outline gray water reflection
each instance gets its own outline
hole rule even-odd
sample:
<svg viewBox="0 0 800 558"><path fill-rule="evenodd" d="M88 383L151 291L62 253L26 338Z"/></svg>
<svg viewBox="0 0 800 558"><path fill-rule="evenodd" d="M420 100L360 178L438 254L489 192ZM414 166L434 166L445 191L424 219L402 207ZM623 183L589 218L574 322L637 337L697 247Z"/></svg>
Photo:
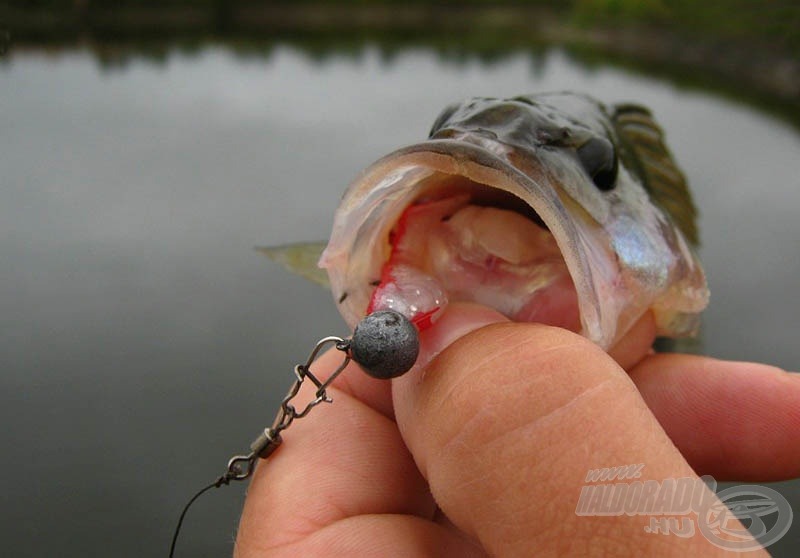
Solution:
<svg viewBox="0 0 800 558"><path fill-rule="evenodd" d="M789 126L739 105L608 68L582 69L555 50L536 62L523 53L487 65L476 61L446 62L425 50L408 50L386 64L368 48L357 58L328 57L320 64L291 49L277 48L267 60L243 60L213 48L192 59L173 54L163 67L133 61L124 71L102 73L86 51L62 55L18 54L0 69L0 165L2 180L0 223L0 416L7 426L0 440L7 452L1 469L7 481L1 515L0 540L18 556L102 554L133 556L164 553L179 507L192 491L218 474L229 454L243 449L260 426L267 422L290 377L290 368L322 334L346 333L327 292L290 277L250 249L256 245L326 238L341 190L364 165L397 146L422 138L442 105L468 95L506 95L550 89L581 89L607 101L636 100L651 107L663 123L676 155L692 181L702 215L703 251L714 297L706 319L706 351L724 358L758 360L797 369L800 349L795 339L800 303L793 293L800 270L797 162L800 158L800 136ZM229 553L243 486L207 495L190 514L181 547L185 555L212 556ZM795 526L774 552L788 556L800 530ZM781 488L798 503L794 484Z"/></svg>

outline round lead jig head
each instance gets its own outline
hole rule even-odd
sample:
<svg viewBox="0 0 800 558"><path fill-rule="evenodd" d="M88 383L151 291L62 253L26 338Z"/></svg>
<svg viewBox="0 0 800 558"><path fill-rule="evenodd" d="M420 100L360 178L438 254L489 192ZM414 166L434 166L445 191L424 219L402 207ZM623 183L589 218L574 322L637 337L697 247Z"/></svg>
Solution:
<svg viewBox="0 0 800 558"><path fill-rule="evenodd" d="M350 344L351 357L371 376L380 379L388 379L400 376L410 370L418 357L420 345L417 329L404 315L392 310L379 310L368 315L356 326Z"/></svg>

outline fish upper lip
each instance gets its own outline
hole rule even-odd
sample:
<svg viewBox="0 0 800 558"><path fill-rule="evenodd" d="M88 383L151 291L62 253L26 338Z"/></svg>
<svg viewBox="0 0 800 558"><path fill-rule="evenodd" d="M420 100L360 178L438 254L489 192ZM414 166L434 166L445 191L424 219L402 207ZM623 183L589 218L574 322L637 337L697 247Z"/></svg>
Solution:
<svg viewBox="0 0 800 558"><path fill-rule="evenodd" d="M348 265L336 265L339 260L348 258L361 227L372 215L376 207L366 208L367 201L353 199L368 185L378 184L393 172L408 172L414 168L427 170L429 176L434 173L462 176L477 184L506 190L525 200L540 217L553 235L565 260L577 292L584 335L602 345L608 345L612 339L604 339L601 308L590 263L578 241L580 236L575 222L576 216L571 214L557 190L558 186L543 170L539 170L543 184L526 175L508 159L514 156L514 149L487 138L474 142L446 139L433 139L403 147L383 157L362 172L345 193L342 202L347 211L337 214L330 242L320 261L320 266L329 268L332 286L352 284L354 279L366 285L370 277L346 277ZM360 319L363 308L356 308L358 298L349 296L342 306L342 312L351 327ZM354 217L360 220L356 227L348 226L345 221ZM412 195L402 203L405 207L414 200ZM535 157L534 152L525 155ZM416 180L409 188L420 182ZM584 218L594 220L587 214ZM337 297L342 293L334 292Z"/></svg>

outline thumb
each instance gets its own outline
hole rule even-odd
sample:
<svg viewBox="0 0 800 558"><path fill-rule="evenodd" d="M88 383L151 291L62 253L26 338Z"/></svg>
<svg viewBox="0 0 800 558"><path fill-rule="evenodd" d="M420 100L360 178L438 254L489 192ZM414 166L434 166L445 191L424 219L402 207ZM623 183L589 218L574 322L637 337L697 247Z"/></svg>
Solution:
<svg viewBox="0 0 800 558"><path fill-rule="evenodd" d="M589 469L642 464L640 481L696 476L655 419L626 373L597 346L570 331L537 324L485 323L500 320L472 307L452 307L436 326L422 335L423 355L439 355L393 382L393 395L396 417L401 433L441 510L455 526L478 541L493 556L528 556L532 553L634 555L711 553L722 552L699 535L688 538L655 536L645 532L648 516L584 517L575 513ZM459 332L470 332L449 344ZM716 497L704 487L706 498Z"/></svg>

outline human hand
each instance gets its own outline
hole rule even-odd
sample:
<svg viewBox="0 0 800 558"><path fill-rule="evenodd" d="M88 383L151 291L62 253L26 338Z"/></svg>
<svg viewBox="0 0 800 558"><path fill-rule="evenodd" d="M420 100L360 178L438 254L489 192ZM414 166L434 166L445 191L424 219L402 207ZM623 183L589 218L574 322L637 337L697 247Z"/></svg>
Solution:
<svg viewBox="0 0 800 558"><path fill-rule="evenodd" d="M420 362L431 361L390 382L371 378L357 370L345 370L329 391L335 402L294 423L281 448L257 468L247 496L235 548L237 558L276 556L523 556L551 554L650 555L709 555L722 552L698 533L689 539L645 533L643 516L583 517L574 513L589 469L643 463L641 481L712 474L717 480L775 480L797 476L800 470L800 378L767 365L719 361L705 357L649 353L655 329L648 315L608 354L577 334L543 325L509 323L493 310L471 305L453 305L435 327L423 333ZM334 369L341 357L333 352L322 356L311 368L323 378Z"/></svg>

